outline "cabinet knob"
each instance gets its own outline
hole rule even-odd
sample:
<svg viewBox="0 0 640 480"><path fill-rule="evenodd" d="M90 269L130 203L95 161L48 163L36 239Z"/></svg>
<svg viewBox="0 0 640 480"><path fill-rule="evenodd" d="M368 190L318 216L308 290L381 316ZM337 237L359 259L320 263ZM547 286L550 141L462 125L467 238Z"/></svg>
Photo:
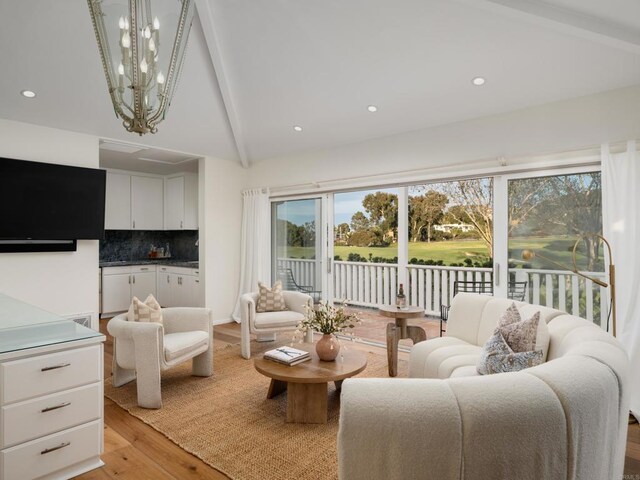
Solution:
<svg viewBox="0 0 640 480"><path fill-rule="evenodd" d="M182 230L183 226L183 221L180 221L180 227Z"/></svg>
<svg viewBox="0 0 640 480"><path fill-rule="evenodd" d="M132 223L132 228L136 229L135 228L135 219Z"/></svg>
<svg viewBox="0 0 640 480"><path fill-rule="evenodd" d="M135 275L131 276L133 277L133 282L131 283L135 284Z"/></svg>

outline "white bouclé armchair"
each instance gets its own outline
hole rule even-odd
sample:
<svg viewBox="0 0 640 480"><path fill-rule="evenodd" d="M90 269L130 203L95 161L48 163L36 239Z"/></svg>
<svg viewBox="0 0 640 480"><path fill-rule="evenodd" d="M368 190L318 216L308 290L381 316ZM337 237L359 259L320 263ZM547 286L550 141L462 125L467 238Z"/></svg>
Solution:
<svg viewBox="0 0 640 480"><path fill-rule="evenodd" d="M295 330L300 321L304 319L306 312L306 308L313 308L313 300L311 296L297 291L282 291L287 310L274 312L256 312L256 306L259 294L255 293L244 294L241 298L241 338L242 356L246 359L250 359L250 334L255 334L258 341L275 341L276 333Z"/></svg>
<svg viewBox="0 0 640 480"><path fill-rule="evenodd" d="M116 316L108 322L107 329L110 335L114 337L113 352L113 386L118 387L137 379L137 390L138 406L145 408L162 408L161 387L161 371L169 369L193 358L192 376L210 377L213 372L213 335L211 310L203 308L166 308L162 309L163 324L152 322L139 322L127 321L127 313Z"/></svg>

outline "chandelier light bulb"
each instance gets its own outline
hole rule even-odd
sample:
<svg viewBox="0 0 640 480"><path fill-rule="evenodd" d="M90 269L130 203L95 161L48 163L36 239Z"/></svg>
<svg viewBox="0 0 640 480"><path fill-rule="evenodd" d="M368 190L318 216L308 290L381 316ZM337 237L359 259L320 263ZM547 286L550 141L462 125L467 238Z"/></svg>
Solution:
<svg viewBox="0 0 640 480"><path fill-rule="evenodd" d="M150 37L148 47L151 52L155 52L156 48L154 39Z"/></svg>
<svg viewBox="0 0 640 480"><path fill-rule="evenodd" d="M148 39L151 37L151 31L149 27L147 25L144 30L144 36L147 40Z"/></svg>
<svg viewBox="0 0 640 480"><path fill-rule="evenodd" d="M122 63L120 63L118 67L118 74L120 75L124 75L124 67Z"/></svg>
<svg viewBox="0 0 640 480"><path fill-rule="evenodd" d="M121 16L119 19L119 27L120 29L124 29L125 27L125 21L124 17Z"/></svg>
<svg viewBox="0 0 640 480"><path fill-rule="evenodd" d="M154 30L159 30L160 26L160 23L158 17L156 16L153 21L153 26Z"/></svg>
<svg viewBox="0 0 640 480"><path fill-rule="evenodd" d="M130 26L129 21L127 17L125 17L124 20L124 27L127 31L128 30Z"/></svg>
<svg viewBox="0 0 640 480"><path fill-rule="evenodd" d="M148 65L145 58L144 58L140 64L140 69L142 73L146 74L148 69Z"/></svg>
<svg viewBox="0 0 640 480"><path fill-rule="evenodd" d="M124 33L121 40L122 46L122 47L127 49L130 48L131 44L131 40L129 35L128 33Z"/></svg>
<svg viewBox="0 0 640 480"><path fill-rule="evenodd" d="M160 85L164 84L165 78L162 72L159 72L157 76L157 83Z"/></svg>

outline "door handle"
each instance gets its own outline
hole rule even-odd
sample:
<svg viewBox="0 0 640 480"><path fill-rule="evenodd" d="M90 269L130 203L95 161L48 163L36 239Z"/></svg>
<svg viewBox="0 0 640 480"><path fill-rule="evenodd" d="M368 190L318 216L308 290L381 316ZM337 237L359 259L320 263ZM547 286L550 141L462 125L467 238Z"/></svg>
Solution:
<svg viewBox="0 0 640 480"><path fill-rule="evenodd" d="M499 263L495 263L494 266L495 271L494 278L494 283L496 287L499 286L500 282L500 265Z"/></svg>
<svg viewBox="0 0 640 480"><path fill-rule="evenodd" d="M132 224L132 228L135 229L135 220L133 220Z"/></svg>
<svg viewBox="0 0 640 480"><path fill-rule="evenodd" d="M128 278L128 283L131 284L131 275L129 275Z"/></svg>
<svg viewBox="0 0 640 480"><path fill-rule="evenodd" d="M180 223L180 227L182 230L183 226L183 221L181 221Z"/></svg>
<svg viewBox="0 0 640 480"><path fill-rule="evenodd" d="M170 277L171 276L167 275L167 282L169 285L170 281Z"/></svg>
<svg viewBox="0 0 640 480"><path fill-rule="evenodd" d="M135 284L135 275L132 275L133 279L133 282L131 283Z"/></svg>

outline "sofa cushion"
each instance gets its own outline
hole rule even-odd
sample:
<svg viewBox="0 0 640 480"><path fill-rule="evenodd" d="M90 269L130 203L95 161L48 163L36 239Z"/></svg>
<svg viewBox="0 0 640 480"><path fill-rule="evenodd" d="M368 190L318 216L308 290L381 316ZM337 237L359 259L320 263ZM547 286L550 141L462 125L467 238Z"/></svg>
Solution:
<svg viewBox="0 0 640 480"><path fill-rule="evenodd" d="M259 295L256 307L256 312L277 312L287 310L287 308L284 297L282 283L279 279L273 285L271 289L261 282L258 283L259 289Z"/></svg>
<svg viewBox="0 0 640 480"><path fill-rule="evenodd" d="M208 333L203 331L190 331L188 332L181 332L169 334L165 334L163 340L165 360L169 362L179 358L187 353L191 352L199 347L208 345L209 339Z"/></svg>
<svg viewBox="0 0 640 480"><path fill-rule="evenodd" d="M455 369L451 374L449 378L455 378L470 377L479 376L476 365L465 365L467 366L462 366Z"/></svg>
<svg viewBox="0 0 640 480"><path fill-rule="evenodd" d="M295 327L304 319L304 315L301 313L293 311L281 311L277 312L268 312L256 313L254 322L256 329L264 329L288 327Z"/></svg>
<svg viewBox="0 0 640 480"><path fill-rule="evenodd" d="M497 373L514 372L538 365L543 363L543 356L541 350L516 352L512 350L498 328L490 339L485 344L478 360L477 367L478 373L484 375Z"/></svg>
<svg viewBox="0 0 640 480"><path fill-rule="evenodd" d="M448 378L453 372L461 367L470 366L474 368L477 362L482 348L454 337L440 337L423 342L420 342L412 347L410 357L410 365L409 376L415 378Z"/></svg>

